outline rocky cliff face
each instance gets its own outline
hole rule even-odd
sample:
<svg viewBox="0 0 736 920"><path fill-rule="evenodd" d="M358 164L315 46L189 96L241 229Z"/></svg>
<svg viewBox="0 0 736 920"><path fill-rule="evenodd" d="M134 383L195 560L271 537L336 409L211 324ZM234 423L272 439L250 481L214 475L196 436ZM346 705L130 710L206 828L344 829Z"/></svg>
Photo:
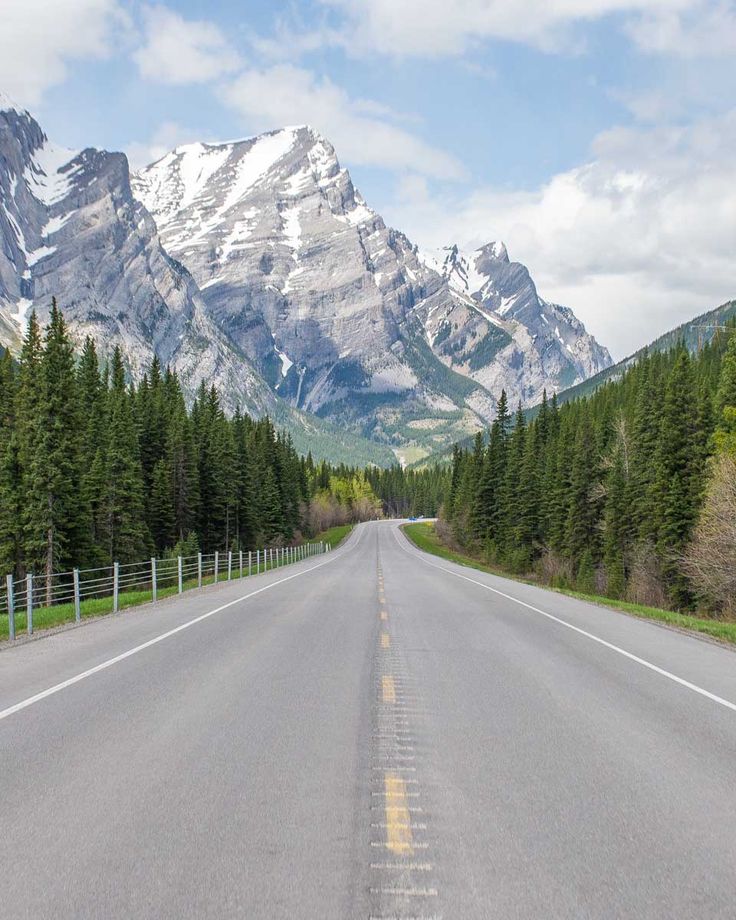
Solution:
<svg viewBox="0 0 736 920"><path fill-rule="evenodd" d="M471 408L432 378L446 372L422 340L419 310L448 295L441 277L421 264L409 240L390 228L367 206L338 162L333 146L307 126L286 129L224 146L197 144L180 147L134 177L134 191L156 219L166 249L189 268L200 287L211 315L251 360L276 391L297 406L392 440L405 422L426 420L439 406L470 426L478 423ZM461 385L487 413L492 411L492 399L479 385ZM435 374L423 372L426 364L434 365Z"/></svg>
<svg viewBox="0 0 736 920"><path fill-rule="evenodd" d="M218 382L230 407L238 403L260 413L273 406L273 396L248 364L208 316L197 287L187 270L162 249L153 218L131 193L126 156L93 149L71 151L53 144L30 115L4 100L0 104L0 320L11 348L18 343L29 309L36 309L42 322L46 319L52 296L57 296L74 335L79 339L91 333L104 350L121 344L133 376L138 378L155 353L178 372L187 389L194 391L201 380Z"/></svg>
<svg viewBox="0 0 736 920"><path fill-rule="evenodd" d="M569 308L546 302L539 295L527 268L519 262L510 262L505 244L492 242L467 254L454 245L434 253L422 254L425 263L436 269L460 297L429 318L429 330L436 350L456 368L496 394L505 387L512 403L533 404L539 401L543 389L558 391L597 373L611 364L610 354L591 336Z"/></svg>
<svg viewBox="0 0 736 920"><path fill-rule="evenodd" d="M461 253L444 253L440 261L422 257L404 235L390 228L362 199L328 141L304 125L229 144L181 146L139 173L132 182L135 193L155 217L165 248L190 269L213 318L243 350L276 391L299 406L398 444L408 441L439 442L492 418L500 389L505 386L512 401L534 402L544 386L551 390L586 375L589 355L594 369L607 358L569 311L544 304L548 333L540 316L543 308L525 267L509 262L504 249L483 248L465 267ZM472 286L461 274L475 271ZM508 266L508 279L501 279L501 264ZM514 300L513 312L503 306Z"/></svg>

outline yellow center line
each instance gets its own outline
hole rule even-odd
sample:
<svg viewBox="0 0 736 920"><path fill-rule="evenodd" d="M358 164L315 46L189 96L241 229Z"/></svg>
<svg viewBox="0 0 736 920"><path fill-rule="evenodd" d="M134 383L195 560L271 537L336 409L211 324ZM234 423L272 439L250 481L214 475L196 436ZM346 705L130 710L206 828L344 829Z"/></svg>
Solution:
<svg viewBox="0 0 736 920"><path fill-rule="evenodd" d="M388 633L382 631L380 640L382 649L386 649L390 648L390 638Z"/></svg>
<svg viewBox="0 0 736 920"><path fill-rule="evenodd" d="M395 686L393 677L389 676L382 676L382 699L384 703L395 703L396 701Z"/></svg>
<svg viewBox="0 0 736 920"><path fill-rule="evenodd" d="M387 611L383 609L380 613L380 619L383 621L387 621L388 617Z"/></svg>
<svg viewBox="0 0 736 920"><path fill-rule="evenodd" d="M407 803L405 782L401 777L394 773L386 772L384 776L384 784L386 799L385 811L386 819L387 848L394 853L410 856L414 854L410 815Z"/></svg>

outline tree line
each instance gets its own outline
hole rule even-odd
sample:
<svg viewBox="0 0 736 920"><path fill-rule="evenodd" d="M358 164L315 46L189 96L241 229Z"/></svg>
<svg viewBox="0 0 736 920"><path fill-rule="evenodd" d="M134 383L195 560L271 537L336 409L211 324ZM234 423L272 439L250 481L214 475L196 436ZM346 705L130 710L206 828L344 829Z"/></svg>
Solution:
<svg viewBox="0 0 736 920"><path fill-rule="evenodd" d="M288 435L277 431L268 417L256 421L238 410L229 418L223 410L217 390L202 384L189 407L177 376L155 358L137 387L127 379L122 352L116 347L109 361L101 362L95 342L88 337L78 355L60 310L54 301L45 331L32 313L17 362L6 351L0 359L0 574L32 572L49 576L69 569L138 561L153 554L210 552L282 545L299 541L337 523L369 519L404 508L433 513L442 501L436 485L422 486L423 476L401 470L336 466L297 454Z"/></svg>
<svg viewBox="0 0 736 920"><path fill-rule="evenodd" d="M454 449L450 484L440 529L445 538L515 573L534 573L544 582L641 603L686 610L698 605L717 611L734 608L736 533L716 522L736 518L736 506L730 505L736 448L736 331L730 329L692 356L682 342L667 353L647 353L618 380L606 384L590 396L561 406L545 396L536 417L529 422L520 408L512 418L504 392L487 441L480 433L470 449ZM718 562L710 566L717 543Z"/></svg>

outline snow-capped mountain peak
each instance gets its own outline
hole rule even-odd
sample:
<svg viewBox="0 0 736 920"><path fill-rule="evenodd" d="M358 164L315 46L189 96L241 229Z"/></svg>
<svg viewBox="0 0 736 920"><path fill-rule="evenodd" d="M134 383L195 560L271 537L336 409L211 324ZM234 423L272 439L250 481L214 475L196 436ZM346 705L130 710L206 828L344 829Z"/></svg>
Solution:
<svg viewBox="0 0 736 920"><path fill-rule="evenodd" d="M28 114L27 112L6 94L0 90L0 111L11 112L15 112L19 114Z"/></svg>

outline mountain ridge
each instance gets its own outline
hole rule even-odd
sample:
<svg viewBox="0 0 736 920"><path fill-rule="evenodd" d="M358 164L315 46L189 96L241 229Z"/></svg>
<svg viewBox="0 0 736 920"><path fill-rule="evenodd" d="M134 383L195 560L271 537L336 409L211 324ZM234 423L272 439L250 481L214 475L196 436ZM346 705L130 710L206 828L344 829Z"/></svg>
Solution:
<svg viewBox="0 0 736 920"><path fill-rule="evenodd" d="M600 369L611 359L566 309L546 305L575 346L585 343L580 354L566 353L547 335L537 351L538 332L525 326L518 311L506 320L494 314L495 307L455 290L404 234L387 226L380 215L368 206L327 139L309 126L294 126L235 142L183 145L143 169L132 179L135 192L157 220L165 247L190 268L213 314L274 388L297 405L391 443L405 442L425 430L423 448L439 438L447 441L494 415L496 395L503 386L525 404L545 386L551 389ZM438 411L455 415L440 434L433 425ZM512 269L533 285L524 265L510 263ZM396 417L395 404L400 397L408 402L402 417Z"/></svg>
<svg viewBox="0 0 736 920"><path fill-rule="evenodd" d="M0 339L16 351L26 314L33 306L44 320L52 293L57 295L76 337L92 334L108 348L121 344L132 376L139 379L154 353L177 372L190 395L203 379L218 386L227 408L280 417L297 438L321 426L326 439L358 444L373 455L410 461L456 439L491 418L502 385L526 405L544 385L554 389L597 368L564 351L565 341L539 335L521 315L521 291L516 291L517 311L500 316L490 290L474 297L453 287L442 274L426 264L416 246L367 205L329 141L309 125L295 125L233 142L183 144L131 177L125 155L97 150L68 151L53 144L30 114L12 105L0 113ZM596 361L610 360L568 310L536 300L538 308L556 312L559 327L582 354L598 348ZM509 261L505 248L493 243L495 256L537 293L525 267Z"/></svg>

